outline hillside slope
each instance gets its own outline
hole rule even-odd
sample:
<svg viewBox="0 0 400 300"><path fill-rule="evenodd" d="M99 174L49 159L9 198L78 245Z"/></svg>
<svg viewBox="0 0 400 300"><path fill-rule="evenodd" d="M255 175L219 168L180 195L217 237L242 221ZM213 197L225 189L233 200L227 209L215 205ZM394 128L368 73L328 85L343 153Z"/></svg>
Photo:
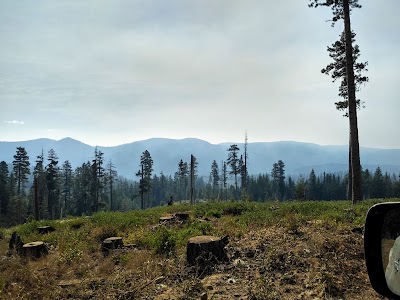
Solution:
<svg viewBox="0 0 400 300"><path fill-rule="evenodd" d="M0 298L81 299L201 299L303 299L382 299L370 286L364 261L362 229L366 210L377 201L366 201L352 207L348 201L331 202L251 203L207 203L194 206L179 205L125 213L99 213L89 218L80 218L68 220L35 222L19 226L13 229L0 231L3 237L0 241ZM185 245L190 237L202 234L218 236L229 235L230 242L226 248L229 259L226 263L187 266L186 261ZM48 245L49 253L46 257L33 260L22 259L17 255L6 257L9 236L14 229L28 243L40 239ZM102 254L100 244L103 239L110 236L122 236L126 247L113 251L107 255ZM162 225L157 221L161 216L179 211L189 211L190 218L188 222L179 222ZM37 225L52 225L56 231L40 236L36 231Z"/></svg>
<svg viewBox="0 0 400 300"><path fill-rule="evenodd" d="M218 164L227 159L229 143L217 144L211 144L205 141L197 139L185 139L179 140L155 138L112 147L97 147L104 153L105 163L111 159L119 174L128 178L133 178L139 167L140 156L145 150L149 151L154 161L154 173L159 175L161 171L166 175L174 175L178 168L178 164L180 160L189 162L191 153L196 156L198 163L198 175L206 177L207 181L210 173L212 161L216 160ZM270 173L273 163L283 159L286 167L286 174L296 175L301 174L309 174L312 168L317 172L346 172L348 161L348 146L324 146L313 144L297 142L268 142L258 143L249 143L248 148L249 157L248 164L249 174ZM66 138L59 141L46 139L18 142L0 142L0 161L4 160L11 164L16 151L16 147L21 146L25 147L30 157L31 164L33 164L37 156L44 152L45 158L49 149L54 149L58 155L61 165L65 160L69 160L74 168L85 162L93 160L95 148L70 138ZM375 170L378 165L384 171L400 173L400 149L383 149L361 148L361 159L364 169ZM245 146L239 142L240 154Z"/></svg>

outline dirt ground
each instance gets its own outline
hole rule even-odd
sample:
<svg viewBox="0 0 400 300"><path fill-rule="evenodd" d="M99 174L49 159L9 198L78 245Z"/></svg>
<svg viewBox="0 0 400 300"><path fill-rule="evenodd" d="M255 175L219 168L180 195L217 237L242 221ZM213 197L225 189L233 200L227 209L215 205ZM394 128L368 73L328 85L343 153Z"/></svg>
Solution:
<svg viewBox="0 0 400 300"><path fill-rule="evenodd" d="M47 258L20 264L16 258L2 258L3 270L8 272L7 279L2 283L3 291L0 295L0 299L154 299L158 300L177 299L250 299L280 299L284 300L297 299L383 299L371 288L365 266L363 248L363 238L361 230L349 227L331 228L322 222L314 221L302 225L289 232L286 226L276 225L260 229L255 227L240 237L231 237L227 249L229 262L192 268L185 263L185 253L181 253L169 258L161 257L143 249L128 249L104 258L98 250L94 251L90 257L80 259L79 263L71 265L61 261L57 250L52 250Z"/></svg>
<svg viewBox="0 0 400 300"><path fill-rule="evenodd" d="M142 294L142 298L159 300L170 299L301 299L383 299L370 286L364 261L363 244L363 238L361 232L353 232L351 228L344 228L337 230L330 230L316 223L310 223L293 232L289 232L284 228L277 226L251 231L242 238L231 242L227 248L230 259L229 263L219 265L199 270L186 268L181 273L165 277L162 281L147 289L147 294Z"/></svg>

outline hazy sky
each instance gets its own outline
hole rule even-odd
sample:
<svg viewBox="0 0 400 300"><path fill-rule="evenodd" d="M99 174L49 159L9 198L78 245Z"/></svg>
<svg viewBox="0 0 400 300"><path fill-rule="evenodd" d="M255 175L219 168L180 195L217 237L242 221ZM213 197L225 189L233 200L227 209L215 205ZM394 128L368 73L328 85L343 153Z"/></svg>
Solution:
<svg viewBox="0 0 400 300"><path fill-rule="evenodd" d="M323 144L348 144L348 121L333 105L337 98L338 83L332 83L328 76L321 74L320 69L331 62L325 48L336 40L342 30L342 23L333 28L327 20L332 16L327 8L312 9L307 7L308 0L92 0L1 0L0 6L0 141L15 141L46 137L56 139L71 137L92 145L110 146L155 137L181 138L192 137L203 139L213 143L226 142L242 142L247 129L249 142L262 141L295 140ZM359 111L360 146L400 149L400 76L400 33L400 0L359 0L364 8L353 12L352 23L361 51L361 61L369 61L369 81L358 95L367 107Z"/></svg>

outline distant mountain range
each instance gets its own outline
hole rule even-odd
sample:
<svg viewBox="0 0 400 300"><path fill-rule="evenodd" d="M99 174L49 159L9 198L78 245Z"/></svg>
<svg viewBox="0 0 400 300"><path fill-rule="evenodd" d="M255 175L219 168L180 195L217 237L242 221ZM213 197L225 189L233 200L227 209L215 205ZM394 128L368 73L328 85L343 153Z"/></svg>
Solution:
<svg viewBox="0 0 400 300"><path fill-rule="evenodd" d="M148 150L154 161L154 173L159 175L161 171L166 175L172 175L177 171L179 160L190 162L190 155L193 154L198 159L198 175L209 177L211 164L215 159L220 166L222 161L227 159L230 143L212 144L199 139L189 138L180 140L160 138L154 138L111 147L96 147L103 152L106 163L111 159L119 175L129 178L135 178L135 174L138 170L140 157L144 150ZM248 144L248 169L250 174L270 173L273 163L282 160L285 164L286 174L297 175L304 174L308 175L313 168L316 173L329 172L346 172L348 161L348 146L323 146L309 143L285 141L279 142L257 142ZM30 158L32 166L37 156L44 152L45 158L50 149L54 149L58 156L60 166L65 160L69 160L74 168L88 161L93 159L95 147L91 146L70 138L65 138L59 141L48 139L40 139L17 142L0 142L0 160L11 164L17 147L24 146ZM379 165L384 172L400 174L400 149L389 149L361 148L361 160L364 168L374 171ZM243 143L237 143L242 154L244 147Z"/></svg>

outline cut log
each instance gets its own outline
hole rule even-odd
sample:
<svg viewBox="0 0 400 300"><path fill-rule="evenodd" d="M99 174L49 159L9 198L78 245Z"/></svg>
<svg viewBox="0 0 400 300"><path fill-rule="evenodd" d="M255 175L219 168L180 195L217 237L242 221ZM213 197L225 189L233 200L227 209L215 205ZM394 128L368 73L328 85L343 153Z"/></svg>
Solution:
<svg viewBox="0 0 400 300"><path fill-rule="evenodd" d="M139 248L137 244L126 244L125 247L127 249L138 249Z"/></svg>
<svg viewBox="0 0 400 300"><path fill-rule="evenodd" d="M24 244L22 250L23 256L31 258L39 258L44 255L48 254L48 251L46 245L41 241L35 241L37 242L33 242L26 244Z"/></svg>
<svg viewBox="0 0 400 300"><path fill-rule="evenodd" d="M116 249L120 249L124 247L122 237L108 237L110 238L106 238L102 243L102 245L101 247L103 252L108 252L111 250Z"/></svg>
<svg viewBox="0 0 400 300"><path fill-rule="evenodd" d="M37 230L39 234L47 234L47 233L55 231L55 229L51 226L39 226L41 227L37 227Z"/></svg>
<svg viewBox="0 0 400 300"><path fill-rule="evenodd" d="M228 236L222 238L211 236L197 236L189 239L187 246L187 263L190 265L204 265L209 263L213 263L227 261L228 257L225 248L228 242Z"/></svg>

